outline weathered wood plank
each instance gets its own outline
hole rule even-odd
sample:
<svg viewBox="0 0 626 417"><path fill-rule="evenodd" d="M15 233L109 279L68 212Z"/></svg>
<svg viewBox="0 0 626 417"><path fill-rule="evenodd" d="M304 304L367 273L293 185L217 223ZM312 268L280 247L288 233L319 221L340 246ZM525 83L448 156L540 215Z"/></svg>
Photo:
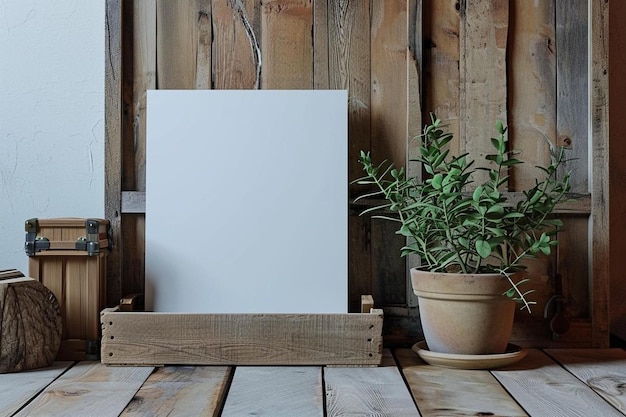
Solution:
<svg viewBox="0 0 626 417"><path fill-rule="evenodd" d="M312 6L313 8L313 89L330 89L329 59L329 38L328 1L314 1Z"/></svg>
<svg viewBox="0 0 626 417"><path fill-rule="evenodd" d="M110 308L101 315L103 326L102 361L107 364L160 365L166 364L241 365L376 365L380 363L382 344L382 310L366 314L191 314L125 312L112 312Z"/></svg>
<svg viewBox="0 0 626 417"><path fill-rule="evenodd" d="M209 88L211 84L211 45L212 41L211 16L211 0L199 0L180 2L157 0L157 28L156 32L158 89L184 89Z"/></svg>
<svg viewBox="0 0 626 417"><path fill-rule="evenodd" d="M112 238L116 242L120 242L122 213L121 199L122 181L122 140L121 136L122 122L121 112L122 104L122 61L121 57L122 29L122 13L121 0L106 0L105 29L105 134L105 145L104 149L105 157L104 212L105 216L111 223ZM121 298L122 256L122 245L117 245L112 247L107 258L107 269L109 273L107 279L107 305L112 305Z"/></svg>
<svg viewBox="0 0 626 417"><path fill-rule="evenodd" d="M619 211L608 210L613 198L609 198L610 182L624 184L620 178L613 179L609 171L609 86L608 81L609 58L609 4L605 1L592 1L590 17L591 61L591 96L590 100L591 112L591 153L592 167L591 180L592 206L591 227L592 233L590 245L592 249L591 260L591 275L590 292L593 298L591 311L592 325L592 346L598 348L605 348L609 346L609 283L611 272L619 270L616 264L623 257L621 253L611 251L611 241L621 241L621 234L611 233L610 224L623 222L622 216L618 215ZM623 165L623 159L618 162Z"/></svg>
<svg viewBox="0 0 626 417"><path fill-rule="evenodd" d="M212 2L212 10L213 44L212 48L213 88L218 89L258 89L260 85L260 78L262 63L259 28L256 21L259 16L259 2L248 0Z"/></svg>
<svg viewBox="0 0 626 417"><path fill-rule="evenodd" d="M555 2L548 1L538 2L530 2L523 0L516 0L510 3L510 33L508 58L509 118L509 129L510 149L518 152L517 158L528 163L516 166L511 175L510 190L522 190L534 186L536 178L542 174L535 166L540 165L544 166L550 163L550 157L556 145L556 53L562 51L556 46L555 35Z"/></svg>
<svg viewBox="0 0 626 417"><path fill-rule="evenodd" d="M626 352L621 349L548 349L547 353L561 364L570 372L594 390L614 407L626 415L626 393L623 388L626 384Z"/></svg>
<svg viewBox="0 0 626 417"><path fill-rule="evenodd" d="M313 44L312 40L313 26L313 12L311 0L261 0L261 49L263 53L263 62L261 76L261 88L266 89L313 89Z"/></svg>
<svg viewBox="0 0 626 417"><path fill-rule="evenodd" d="M16 416L97 416L102 417L119 415L154 369L150 367L108 367L98 362L80 362L48 386L36 399L21 410Z"/></svg>
<svg viewBox="0 0 626 417"><path fill-rule="evenodd" d="M451 369L429 365L422 361L415 352L410 349L398 349L394 352L417 405L421 413L426 416L437 415L464 415L469 416L486 415L509 416L525 416L526 414L488 371L474 370Z"/></svg>
<svg viewBox="0 0 626 417"><path fill-rule="evenodd" d="M161 415L172 416L218 416L226 394L228 382L232 372L232 368L226 367L204 367L168 366L159 368L148 378L121 415L126 417L135 416L156 416Z"/></svg>
<svg viewBox="0 0 626 417"><path fill-rule="evenodd" d="M529 415L543 415L571 417L601 416L605 417L623 415L603 400L590 388L549 358L546 354L538 350L531 349L523 360L517 364L502 370L492 371L493 374Z"/></svg>
<svg viewBox="0 0 626 417"><path fill-rule="evenodd" d="M238 367L235 372L221 417L237 417L247 415L275 417L288 416L323 416L322 375L321 367Z"/></svg>
<svg viewBox="0 0 626 417"><path fill-rule="evenodd" d="M11 416L27 403L73 364L73 362L54 362L51 366L34 370L0 375L0 409L0 417Z"/></svg>
<svg viewBox="0 0 626 417"><path fill-rule="evenodd" d="M506 60L509 16L509 0L478 0L470 2L461 2L460 47L461 51L460 64L460 146L462 151L469 153L471 158L478 161L478 166L484 166L484 156L493 150L489 139L495 135L495 120L507 121L507 99L508 93ZM481 183L487 179L487 173L481 172L474 176L474 182Z"/></svg>
<svg viewBox="0 0 626 417"><path fill-rule="evenodd" d="M416 416L420 415L402 378L396 367L361 368L341 368L326 368L324 374L326 393L327 416L368 415L397 417L408 416Z"/></svg>

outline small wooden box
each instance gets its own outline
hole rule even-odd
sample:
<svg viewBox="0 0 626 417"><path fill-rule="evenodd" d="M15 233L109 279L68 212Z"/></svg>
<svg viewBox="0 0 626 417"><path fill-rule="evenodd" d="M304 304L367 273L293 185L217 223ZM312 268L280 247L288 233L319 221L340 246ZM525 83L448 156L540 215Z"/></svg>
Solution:
<svg viewBox="0 0 626 417"><path fill-rule="evenodd" d="M383 310L372 309L371 297L367 296L362 301L362 313L336 314L191 314L179 313L125 312L118 308L104 309L101 316L103 330L101 356L102 362L109 365L247 365L326 365L349 366L379 366L382 356L382 339Z"/></svg>
<svg viewBox="0 0 626 417"><path fill-rule="evenodd" d="M26 234L25 252L29 257L29 276L38 280L51 290L60 303L63 320L63 336L57 360L75 360L94 359L98 357L101 332L99 318L101 310L105 307L106 287L106 256L109 245L109 221L104 219L63 218L53 219L28 219L25 224Z"/></svg>

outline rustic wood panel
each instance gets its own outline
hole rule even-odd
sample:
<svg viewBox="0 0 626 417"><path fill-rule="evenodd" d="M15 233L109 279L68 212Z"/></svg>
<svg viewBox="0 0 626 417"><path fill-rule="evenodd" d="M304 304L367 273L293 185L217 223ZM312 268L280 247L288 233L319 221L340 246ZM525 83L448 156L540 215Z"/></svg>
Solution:
<svg viewBox="0 0 626 417"><path fill-rule="evenodd" d="M29 402L31 398L41 391L72 365L72 362L54 362L51 366L34 370L0 375L0 384L2 388L0 391L0 416L5 417L11 416L22 407Z"/></svg>
<svg viewBox="0 0 626 417"><path fill-rule="evenodd" d="M470 3L461 1L460 46L461 50L460 61L460 130L461 150L469 153L471 158L477 160L478 165L485 165L483 159L486 154L491 153L492 146L489 139L494 136L496 120L507 121L507 71L506 62L509 16L509 0L477 0ZM487 177L485 171L473 176L476 183L482 183Z"/></svg>
<svg viewBox="0 0 626 417"><path fill-rule="evenodd" d="M504 387L517 401L529 415L544 415L570 417L578 416L582 417L591 416L617 416L621 414L598 396L595 392L553 361L541 351L531 349L524 360L503 370L492 371L494 375Z"/></svg>
<svg viewBox="0 0 626 417"><path fill-rule="evenodd" d="M626 384L626 352L621 349L549 349L547 353L566 368L570 372L595 391L609 403L626 415L626 392L624 392L624 384Z"/></svg>
<svg viewBox="0 0 626 417"><path fill-rule="evenodd" d="M152 373L123 411L122 416L156 416L160 415L175 416L218 416L225 397L232 370L228 367L206 367L169 366L159 368Z"/></svg>
<svg viewBox="0 0 626 417"><path fill-rule="evenodd" d="M472 416L486 415L509 416L523 416L527 415L488 371L452 369L429 365L422 361L416 353L409 349L396 349L394 352L400 365L404 376L422 415L426 416L437 415L444 412L448 415L463 415Z"/></svg>
<svg viewBox="0 0 626 417"><path fill-rule="evenodd" d="M322 417L324 413L322 389L322 369L318 367L238 367L235 372L229 392L221 416L226 417L237 417L246 415L274 417L289 416L299 416Z"/></svg>
<svg viewBox="0 0 626 417"><path fill-rule="evenodd" d="M542 174L535 166L539 164L544 166L550 163L550 155L554 150L556 139L556 55L557 49L555 37L555 1L532 2L517 0L510 3L510 31L513 35L509 39L507 71L509 114L508 124L509 128L510 149L518 152L517 158L531 163L517 166L513 172L509 188L514 191L529 188L535 184L535 179Z"/></svg>
<svg viewBox="0 0 626 417"><path fill-rule="evenodd" d="M397 368L393 367L379 367L377 368L326 368L324 373L328 416L363 415L370 415L395 417L420 415Z"/></svg>
<svg viewBox="0 0 626 417"><path fill-rule="evenodd" d="M120 312L109 309L102 313L103 334L102 351L102 361L107 364L158 365L170 364L235 365L376 365L380 362L382 346L382 310L375 310L371 313L337 314L203 314Z"/></svg>
<svg viewBox="0 0 626 417"><path fill-rule="evenodd" d="M313 31L313 17L312 0L262 0L261 25L261 49L263 53L263 61L261 75L261 88L266 89L313 89L313 43L311 38Z"/></svg>
<svg viewBox="0 0 626 417"><path fill-rule="evenodd" d="M98 362L80 362L47 387L39 396L20 411L16 416L47 416L51 415L64 416L97 416L102 417L119 415L153 370L153 367L108 367Z"/></svg>

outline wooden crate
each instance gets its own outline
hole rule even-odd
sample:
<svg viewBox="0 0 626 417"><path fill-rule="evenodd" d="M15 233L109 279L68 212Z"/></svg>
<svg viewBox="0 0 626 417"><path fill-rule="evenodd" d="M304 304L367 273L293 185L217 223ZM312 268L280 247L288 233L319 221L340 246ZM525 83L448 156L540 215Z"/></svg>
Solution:
<svg viewBox="0 0 626 417"><path fill-rule="evenodd" d="M125 312L117 308L104 309L101 315L102 333L101 361L109 365L149 365L158 366L170 364L187 365L328 365L373 366L379 365L382 357L382 339L383 311L371 308L373 304L370 297L365 296L362 305L366 312L345 314L196 314L140 312Z"/></svg>
<svg viewBox="0 0 626 417"><path fill-rule="evenodd" d="M29 276L38 280L52 291L60 304L63 320L63 333L61 347L57 356L57 360L73 360L94 359L98 357L101 333L99 317L100 313L105 306L106 288L106 257L109 244L108 233L109 221L102 219L64 218L55 219L30 219L26 221L26 238L25 249L29 259Z"/></svg>

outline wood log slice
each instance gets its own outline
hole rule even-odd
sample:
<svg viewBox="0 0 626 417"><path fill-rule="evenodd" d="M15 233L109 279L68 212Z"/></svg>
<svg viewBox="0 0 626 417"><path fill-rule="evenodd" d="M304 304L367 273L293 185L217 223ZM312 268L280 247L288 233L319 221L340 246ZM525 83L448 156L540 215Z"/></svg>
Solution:
<svg viewBox="0 0 626 417"><path fill-rule="evenodd" d="M59 303L52 292L40 282L32 278L24 277L19 271L11 270L9 271L0 271L0 373L15 372L49 366L54 361L60 346L62 333L62 320Z"/></svg>

